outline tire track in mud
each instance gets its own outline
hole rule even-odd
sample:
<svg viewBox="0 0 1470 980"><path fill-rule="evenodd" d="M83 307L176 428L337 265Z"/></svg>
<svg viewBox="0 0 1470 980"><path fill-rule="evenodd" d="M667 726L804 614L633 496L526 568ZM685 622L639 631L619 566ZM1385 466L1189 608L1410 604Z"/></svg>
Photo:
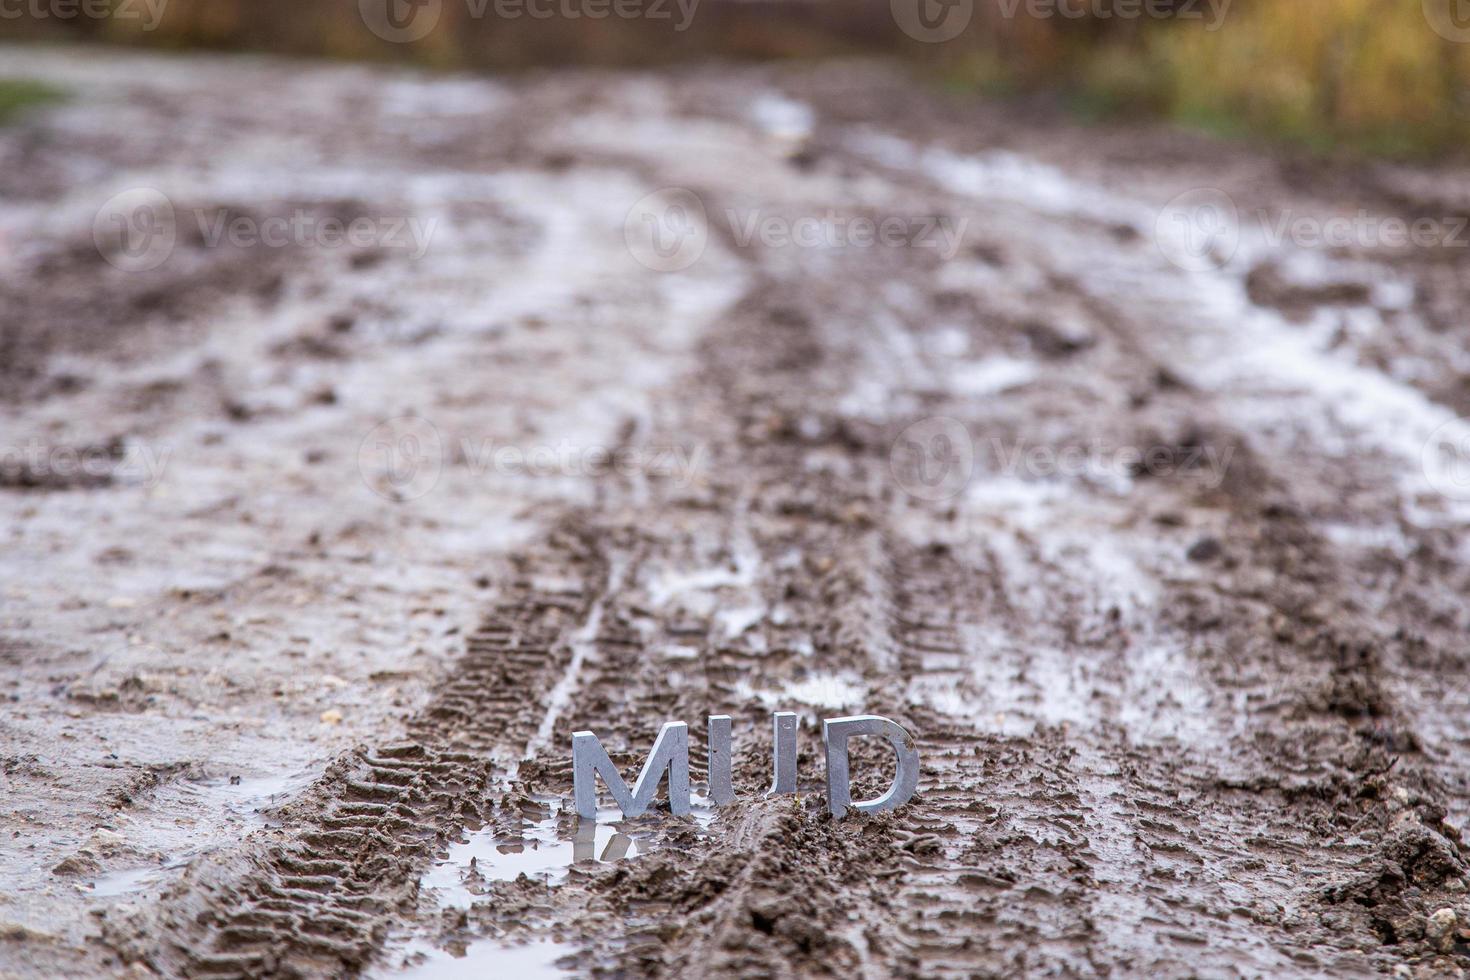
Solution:
<svg viewBox="0 0 1470 980"><path fill-rule="evenodd" d="M850 269L863 295L824 307L764 283L710 345L707 388L724 393L718 415L743 420L774 415L762 433L745 435L743 499L756 499L765 590L788 597L788 619L816 637L821 667L860 675L870 689L861 700L918 731L926 769L921 793L910 813L839 827L822 818L818 800L742 802L714 827L712 842L644 857L629 868L593 869L579 886L542 897L562 909L541 921L577 921L583 909L617 909L592 921L635 941L576 930L598 973L643 975L815 973L879 970L908 975L966 975L1017 970L1189 969L1206 947L1214 961L1244 970L1307 971L1332 961L1298 951L1276 923L1281 901L1301 901L1300 884L1264 869L1270 861L1307 862L1323 875L1365 856L1333 836L1315 838L1289 829L1300 813L1271 816L1278 799L1232 800L1247 815L1234 819L1209 796L1225 778L1199 758L1150 757L1124 740L1043 725L1028 739L981 732L974 720L927 709L892 687L894 665L905 675L930 673L927 657L980 654L955 629L955 599L975 591L964 573L934 574L931 561L897 544L884 501L872 494L888 432L834 410L830 397L860 368L871 369L878 330L858 330L855 341L819 324L839 307L885 305L875 295L885 269L872 278ZM1073 658L1092 647L1117 655L1120 642L1100 610L1076 607L1093 592L1085 578L1052 612L1021 606L1018 632L1034 640L1046 637L1048 616L1061 622ZM618 738L645 745L616 715L694 708L656 687L636 656L608 661L624 689L588 712ZM744 674L746 688L775 682L770 664L716 647L706 656ZM514 886L482 926L515 930L511 914L533 899ZM761 786L760 752L745 749L736 783L748 798ZM782 547L818 559L798 566L815 584L779 569ZM836 446L845 458L840 477L808 464ZM1209 865L1219 867L1204 898L1191 896L1189 881ZM1253 827L1271 827L1243 858L1232 845ZM718 514L702 518L707 539L733 536ZM538 792L565 790L565 768L552 766ZM1151 365L1134 363L1127 387L1143 387ZM1217 920L1206 937L1197 930L1201 913ZM1231 874L1254 880L1251 887L1232 887ZM816 761L804 746L803 772Z"/></svg>
<svg viewBox="0 0 1470 980"><path fill-rule="evenodd" d="M863 833L844 831L824 817L815 797L760 799L769 777L769 709L798 706L782 691L817 667L827 682L861 686L891 667L885 601L884 549L852 496L832 474L804 475L802 462L811 448L789 438L796 419L775 417L794 409L790 376L821 356L816 324L789 285L763 282L718 327L706 350L704 376L687 410L716 448L715 485L706 492L660 502L661 523L636 513L623 528L638 540L642 556L628 593L610 600L595 658L589 659L577 715L559 726L553 745L566 744L573 726L597 730L606 745L645 748L655 719L683 718L700 731L703 714L729 710L737 719L735 781L742 800L719 815L703 840L687 822L660 817L641 820L663 845L630 865L591 865L573 870L571 883L549 891L529 882L502 883L472 912L480 932L523 932L531 922L574 924L591 972L613 974L768 973L791 967L791 946L800 964L823 971L861 968L867 954L861 928L847 919L848 907L823 898L832 881L864 892L892 859L871 849L871 835L886 836L882 820ZM524 765L511 799L565 794L571 777L564 758ZM801 772L809 777L818 752L809 728L801 743ZM636 752L612 752L625 769L637 764ZM694 655L663 660L664 651L690 649ZM695 736L694 766L703 763L703 747ZM452 913L445 913L449 932L463 928Z"/></svg>
<svg viewBox="0 0 1470 980"><path fill-rule="evenodd" d="M962 655L967 651L954 630L954 606L974 588L954 577L928 579L919 571L931 564L910 557L896 569L889 536L871 526L882 504L854 489L873 481L849 472L841 483L804 474L803 461L813 448L783 435L758 446L759 466L750 466L768 533L763 563L772 593L794 598L792 619L829 642L817 644L822 668L853 671L874 688L861 700L913 727L926 759L926 785L912 817L875 819L856 832L825 822L816 798L754 804L707 847L717 856L681 854L692 867L671 868L669 862L648 857L617 877L630 881L608 898L632 905L624 895L670 891L675 896L706 895L718 880L717 898L703 898L691 922L670 926L664 903L628 924L633 934L695 928L692 947L657 954L657 944L643 944L636 955L589 940L611 971L674 976L698 967L745 976L789 968L816 971L862 964L879 955L886 969L969 972L996 955L981 939L974 892L1018 878L1014 865L992 875L948 852L937 867L903 854L934 855L973 838L987 808L987 765L972 718L960 721L914 707L894 679L931 672L923 654ZM1067 961L1081 967L1092 928L1080 910L1065 907L1079 889L1066 878L1086 844L1077 829L1078 778L1054 759L1046 776L1030 771L1014 792L1014 803L1030 811L1026 818L1064 836L1062 846L1037 848L1029 880L1060 881L1050 910L1035 890L1016 902L1011 927L1040 912L1060 942L1071 946ZM801 390L776 365L811 361L781 351L822 349L811 317L768 287L729 328L733 339L711 349L712 372L730 371L740 379L724 388L759 403L780 403L784 393ZM816 585L780 569L772 543L818 559L800 566L801 573L818 572ZM1055 782L1056 819L1041 818L1035 782ZM840 885L838 901L788 900L774 894L769 871L778 868L783 895L820 895ZM969 926L972 933L953 947L942 942L942 929ZM750 684L766 682L759 662L740 661ZM758 793L760 774L742 766L741 789ZM894 934L883 925L890 916L920 910ZM901 902L883 896L895 874L905 888ZM1061 738L1028 754L1068 753ZM814 921L827 942L813 946L807 932ZM737 402L721 412L739 419L749 410ZM806 410L787 396L783 409ZM805 751L802 763L808 772L816 760ZM625 705L642 705L635 688ZM812 413L830 412L819 401Z"/></svg>
<svg viewBox="0 0 1470 980"><path fill-rule="evenodd" d="M1411 958L1434 950L1419 943L1428 911L1457 904L1465 868L1456 827L1445 824L1441 780L1425 767L1411 720L1385 685L1393 661L1413 660L1402 649L1431 632L1380 602L1374 611L1386 621L1377 628L1365 615L1363 596L1375 594L1373 568L1383 560L1369 548L1355 553L1325 538L1319 522L1333 519L1333 475L1351 487L1371 487L1400 482L1376 443L1340 426L1337 434L1360 449L1344 481L1340 461L1282 440L1280 431L1218 420L1204 438L1263 449L1243 463L1226 495L1196 495L1194 503L1231 514L1223 536L1231 559L1222 584L1170 584L1171 605L1190 610L1175 626L1197 636L1219 637L1258 673L1254 683L1233 678L1254 750L1243 753L1271 775L1247 781L1216 772L1195 783L1205 789L1254 787L1248 802L1269 817L1272 803L1311 825L1323 838L1316 843L1285 821L1276 821L1277 842L1248 837L1253 851L1284 864L1301 858L1304 843L1321 870L1296 886L1307 915L1316 915L1324 928L1322 948L1372 948L1363 931L1316 903L1355 903L1379 937ZM1189 376L1171 350L1175 337L1198 333L1182 282L1158 284L1164 277L1125 267L1100 269L1099 282L1133 282L1134 288L1092 301L1117 310L1098 322L1176 378ZM1189 405L1189 414L1214 419L1292 419L1301 404L1277 395L1267 411L1241 403L1250 394L1186 388L1171 397ZM1303 950L1292 955L1301 967L1320 968L1324 961ZM1221 665L1216 656L1200 663L1219 682ZM1101 257L1117 251L1094 245L1075 253ZM1420 609L1444 590L1432 581ZM1316 412L1332 415L1326 406L1310 406L1305 422ZM1431 536L1418 535L1422 548L1433 547ZM1437 626L1455 621L1440 614Z"/></svg>
<svg viewBox="0 0 1470 980"><path fill-rule="evenodd" d="M925 970L963 974L977 968L1057 967L1077 969L1151 966L1185 969L1204 945L1223 963L1235 958L1242 968L1286 972L1363 966L1354 945L1362 936L1331 936L1340 927L1325 916L1316 932L1317 953L1308 953L1274 926L1284 913L1290 929L1300 928L1302 915L1321 914L1311 904L1323 891L1311 883L1373 865L1373 852L1352 839L1365 820L1383 822L1395 815L1391 806L1374 811L1361 808L1362 787L1320 774L1335 769L1373 778L1378 760L1342 758L1342 728L1323 739L1314 718L1280 724L1274 736L1281 743L1243 756L1282 774L1242 797L1243 781L1195 758L1162 765L1116 745L1055 738L1050 776L1039 775L1005 795L1062 845L1049 847L1061 867L1031 878L1062 882L1051 896L1007 895L990 913L1009 911L1015 933L1004 938L1037 950L1037 962L987 963L974 934L954 948L941 942L942 930L924 923L924 912L905 938ZM1135 902L1126 895L1148 879L1184 879L1207 867L1228 869L1212 878L1212 898L1244 920L1239 927L1213 923L1208 937L1199 935L1196 924L1201 902L1177 886ZM941 870L930 880L914 875L912 898L934 923L985 921L967 901L957 901L959 878L980 872ZM1232 696L1259 700L1309 700L1316 695L1314 681L1294 676L1292 660L1303 654L1286 650L1286 680L1279 665L1263 681L1234 681ZM984 781L958 763L954 783L940 782L956 812ZM1351 665L1333 683L1346 683L1378 705L1371 665ZM1255 623L1260 586L1250 583L1232 614L1241 624ZM1189 812L1220 790L1235 790L1229 806L1245 814L1234 820L1228 812ZM939 758L961 758L976 736L958 727L953 743L938 742ZM1303 737L1313 750L1283 755L1273 766L1268 752ZM1249 573L1291 574L1267 553ZM1150 953L1158 935L1173 941L1178 952ZM956 841L975 836L977 823L957 823ZM1259 503L1237 486L1238 508L1251 511ZM1233 875L1255 880L1254 896L1228 879ZM1221 665L1206 659L1195 668L1205 675L1217 675ZM1191 392L1188 413L1195 414L1209 399ZM1241 438L1225 425L1210 437L1226 441ZM1193 591L1175 587L1165 591L1172 598L1198 598ZM1278 615L1300 616L1301 609L1279 603ZM1298 871L1297 881L1273 868L1272 863ZM1230 845L1243 838L1250 843L1245 856ZM724 941L739 913L725 915ZM1255 535L1267 538L1278 529L1255 526ZM1458 862L1450 860L1438 867L1442 879ZM1002 792L991 779L989 795L1002 798ZM1293 826L1305 817L1313 833ZM1302 785L1301 776L1310 772L1318 781ZM1434 803L1423 800L1426 815L1433 816ZM674 972L683 958L662 965ZM888 712L902 719L905 705ZM1037 819L1036 812L1050 812L1052 820ZM1432 839L1424 847L1445 853ZM1250 827L1271 829L1252 837ZM1042 898L1054 899L1060 916ZM725 901L738 910L751 904ZM954 598L953 587L937 590Z"/></svg>
<svg viewBox="0 0 1470 980"><path fill-rule="evenodd" d="M1422 917L1463 870L1434 771L1415 762L1414 731L1382 679L1389 655L1354 598L1360 568L1317 527L1332 461L1312 460L1322 486L1294 482L1280 443L1236 417L1232 395L1180 381L1166 295L1090 295L1085 272L1056 258L1061 243L1092 255L1110 230L957 196L924 176L898 174L832 148L838 163L930 208L969 214L1011 253L967 260L986 285L969 298L924 255L847 253L827 265L745 249L761 278L712 329L663 435L700 439L714 450L709 484L651 495L609 486L518 570L439 696L409 727L411 738L341 766L289 815L296 830L264 851L245 880L205 884L177 901L175 947L153 961L204 976L354 973L374 959L390 930L422 913L418 876L442 845L464 832L545 819L571 786L565 749L572 729L596 730L623 771L633 770L662 720L688 721L697 779L706 712L735 714L737 803L708 824L655 814L627 826L655 845L632 862L578 863L559 887L525 879L489 884L471 909L447 909L425 922L442 941L553 935L578 946L583 973L611 976L904 975L1227 971L1279 975L1388 968L1422 951ZM1181 478L1134 480L1121 490L1085 480L1042 499L990 472L960 503L920 504L894 491L887 449L912 416L950 414L972 428L1045 444L1085 439L1090 415L1112 429L1182 445L1193 438L1245 452L1224 491L1201 490ZM834 825L812 783L801 798L767 798L770 709L802 710L801 774L821 771L814 720L863 708L894 717L917 735L924 767L918 798L903 812ZM931 347L928 321L966 326L972 355L1030 353L1040 366L1025 385L970 395ZM1160 664L1189 675L1195 694L1152 706L1177 728L1154 729L1128 706ZM1082 341L1039 332L1060 305L1087 328ZM1208 533L1224 555L1194 570L1178 557ZM880 783L882 754L858 752L859 767ZM716 213L723 185L713 177L701 192Z"/></svg>
<svg viewBox="0 0 1470 980"><path fill-rule="evenodd" d="M1352 859L1301 885L1306 915L1317 917L1338 945L1382 946L1411 962L1440 953L1466 953L1463 941L1437 947L1424 939L1428 913L1458 905L1468 867L1458 828L1446 820L1447 786L1464 768L1428 754L1418 729L1437 716L1416 713L1400 695L1435 676L1417 676L1417 663L1441 664L1458 641L1444 598L1453 586L1419 570L1440 534L1419 520L1414 429L1429 430L1415 394L1399 382L1353 367L1367 393L1332 399L1311 372L1332 363L1303 345L1305 364L1287 363L1252 376L1241 369L1256 355L1250 350L1217 360L1189 398L1205 405L1215 439L1231 441L1246 456L1219 498L1199 501L1227 514L1220 536L1227 557L1218 581L1174 586L1175 606L1185 611L1178 624L1222 647L1270 682L1248 694L1244 712L1261 770L1250 779L1216 776L1217 788L1250 788L1255 798L1276 799ZM1118 274L1137 287L1115 321L1182 377L1191 358L1178 352L1220 346L1219 299L1211 298L1204 316L1153 278ZM1392 550L1373 546L1375 526L1386 521L1408 541L1400 554L1419 588L1401 589L1405 572L1393 572ZM1298 340L1271 336L1272 312L1251 307L1250 344L1294 346ZM1383 385L1395 389L1384 404L1396 418L1364 424ZM1321 442L1350 446L1348 453L1321 448ZM1319 966L1304 952L1299 961Z"/></svg>
<svg viewBox="0 0 1470 980"><path fill-rule="evenodd" d="M596 543L570 525L551 535L542 553L517 559L501 598L472 636L441 693L409 724L407 739L361 752L334 765L305 799L284 811L294 829L250 859L255 868L240 879L184 881L165 915L175 922L168 949L140 953L155 969L203 978L329 975L357 972L376 955L390 926L414 907L422 865L449 835L482 822L496 783L522 756L555 705L550 695L574 664L576 634L594 620L609 569ZM140 952L131 936L108 937L126 954Z"/></svg>

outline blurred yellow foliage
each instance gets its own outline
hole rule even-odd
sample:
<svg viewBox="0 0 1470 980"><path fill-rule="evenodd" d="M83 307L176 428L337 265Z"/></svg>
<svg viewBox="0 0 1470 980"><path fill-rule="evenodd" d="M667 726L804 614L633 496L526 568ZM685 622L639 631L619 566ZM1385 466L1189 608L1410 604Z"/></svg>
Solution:
<svg viewBox="0 0 1470 980"><path fill-rule="evenodd" d="M1322 144L1342 142L1388 153L1452 150L1464 145L1470 130L1470 45L1453 43L1432 30L1419 0L1239 0L1223 26L1212 33L1184 24L1166 25L1147 34L1144 57L1163 68L1161 81L1168 79L1168 111L1181 118Z"/></svg>

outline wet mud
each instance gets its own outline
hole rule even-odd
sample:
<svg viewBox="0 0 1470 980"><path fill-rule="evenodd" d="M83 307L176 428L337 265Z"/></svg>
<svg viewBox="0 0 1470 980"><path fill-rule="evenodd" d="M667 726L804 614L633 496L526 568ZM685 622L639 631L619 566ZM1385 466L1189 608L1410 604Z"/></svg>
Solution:
<svg viewBox="0 0 1470 980"><path fill-rule="evenodd" d="M1456 975L1470 963L1467 875L1466 503L1424 458L1424 446L1464 411L1462 352L1470 255L1454 249L1314 249L1265 241L1252 214L1451 214L1465 174L1301 163L1162 130L1087 129L951 100L873 63L468 80L244 60L99 57L8 51L6 69L73 88L73 100L0 132L0 158L39 156L55 165L41 176L6 175L1 371L12 442L109 447L100 476L64 477L30 462L0 477L8 534L0 644L11 696L0 735L8 791L0 966L18 975L89 972L128 976L578 976ZM427 251L215 248L186 238L160 270L125 273L99 257L91 237L95 209L128 186L158 187L180 208L438 217ZM665 720L689 722L696 785L707 713L735 717L735 805L582 825L569 810L571 732L590 728L630 774ZM820 718L871 711L914 733L923 765L918 795L898 813L832 822L821 794ZM921 219L963 231L957 249L780 244L741 232L750 214L787 222L832 213ZM1224 190L1248 218L1229 261L1183 269L1155 239L1169 201L1201 186ZM626 215L660 187L692 190L704 207L704 254L678 273L651 269L628 242ZM380 422L428 420L443 473L411 493L363 463L363 442ZM566 441L642 462L591 475L483 466L483 442L526 448ZM772 710L801 713L800 796L769 797ZM855 748L856 793L881 790L893 763L869 745ZM141 447L172 449L160 474L134 465ZM655 464L676 447L687 468Z"/></svg>

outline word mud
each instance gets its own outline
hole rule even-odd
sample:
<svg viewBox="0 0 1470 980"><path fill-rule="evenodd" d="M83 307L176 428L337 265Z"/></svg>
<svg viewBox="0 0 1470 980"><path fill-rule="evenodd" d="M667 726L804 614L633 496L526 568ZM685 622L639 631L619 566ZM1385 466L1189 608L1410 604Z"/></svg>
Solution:
<svg viewBox="0 0 1470 980"><path fill-rule="evenodd" d="M913 738L900 725L882 716L866 715L823 720L822 730L826 767L826 793L829 812L836 820L844 818L850 808L868 814L893 810L909 802L917 788L919 761ZM690 813L689 743L688 726L680 721L664 724L631 791L592 731L574 732L572 742L574 801L577 814L592 821L597 817L596 780L599 774L626 819L640 816L648 810L666 773L670 811L677 816ZM852 801L848 741L861 735L885 738L897 757L896 775L886 793L870 801ZM719 715L708 717L708 793L714 806L727 806L735 800L731 777L731 716ZM798 715L788 712L774 713L773 783L767 795L796 794Z"/></svg>

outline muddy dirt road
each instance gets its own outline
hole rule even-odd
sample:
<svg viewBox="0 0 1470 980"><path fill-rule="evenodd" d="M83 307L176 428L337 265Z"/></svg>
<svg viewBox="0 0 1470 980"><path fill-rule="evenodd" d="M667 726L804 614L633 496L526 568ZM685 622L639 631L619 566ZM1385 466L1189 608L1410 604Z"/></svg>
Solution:
<svg viewBox="0 0 1470 980"><path fill-rule="evenodd" d="M0 974L19 976L579 976L1454 975L1470 964L1470 874L1459 828L1470 814L1467 487L1453 451L1465 437L1470 250L1452 241L1470 196L1464 173L1311 166L1152 129L1081 129L947 100L873 64L480 80L272 62L10 49L0 71L62 86L71 99L0 129L0 463L0 653L4 658ZM580 828L569 811L571 731L590 728L630 772L663 721L734 715L737 805ZM918 796L897 814L834 823L824 814L818 719L863 711L892 716L917 736L923 767ZM768 798L771 710L801 711L800 796ZM1350 244L1327 247L1307 233L1334 215L1366 221ZM1384 229L1420 219L1446 233L1433 245L1396 243ZM877 752L858 761L875 787L891 765Z"/></svg>

